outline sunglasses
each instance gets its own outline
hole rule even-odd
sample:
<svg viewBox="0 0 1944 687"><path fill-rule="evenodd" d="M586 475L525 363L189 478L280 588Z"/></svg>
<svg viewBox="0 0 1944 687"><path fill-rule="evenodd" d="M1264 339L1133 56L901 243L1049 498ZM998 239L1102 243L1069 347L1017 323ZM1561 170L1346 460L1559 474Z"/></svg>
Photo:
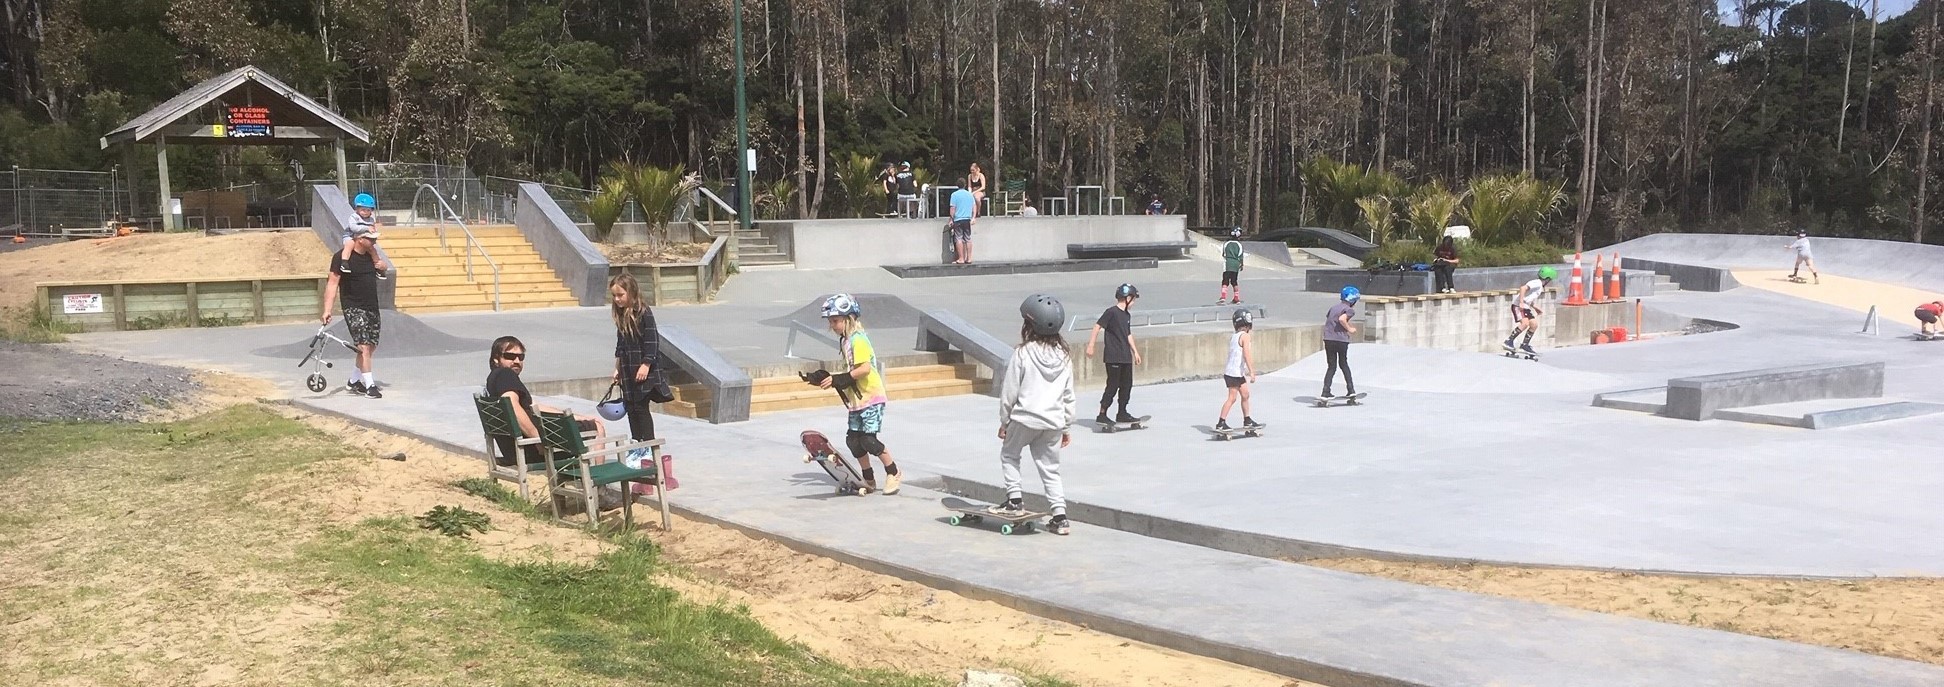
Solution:
<svg viewBox="0 0 1944 687"><path fill-rule="evenodd" d="M503 352L500 356L502 360L517 361L521 361L526 357L524 353Z"/></svg>

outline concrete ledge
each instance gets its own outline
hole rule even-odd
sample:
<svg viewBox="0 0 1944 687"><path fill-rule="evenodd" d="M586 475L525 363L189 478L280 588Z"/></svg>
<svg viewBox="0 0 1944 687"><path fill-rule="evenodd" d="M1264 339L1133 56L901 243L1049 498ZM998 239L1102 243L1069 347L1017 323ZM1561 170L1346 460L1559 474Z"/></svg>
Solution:
<svg viewBox="0 0 1944 687"><path fill-rule="evenodd" d="M1156 268L1158 261L1151 257L1129 258L1111 258L1001 262L977 262L967 265L951 264L888 265L883 268L901 278L926 278L960 276L981 276L1044 273L1056 273Z"/></svg>
<svg viewBox="0 0 1944 687"><path fill-rule="evenodd" d="M1166 241L1162 242L1067 244L1066 249L1068 257L1078 259L1091 257L1106 258L1116 257L1121 258L1147 257L1161 259L1171 259L1183 257L1186 252L1195 246L1194 241Z"/></svg>
<svg viewBox="0 0 1944 687"><path fill-rule="evenodd" d="M600 306L607 304L607 283L610 266L604 254L584 235L539 183L521 183L518 188L515 225L537 252L563 281L582 306Z"/></svg>
<svg viewBox="0 0 1944 687"><path fill-rule="evenodd" d="M1879 362L1839 366L1812 365L1719 374L1669 380L1666 413L1671 417L1698 421L1712 418L1722 409L1831 398L1861 398L1880 397L1883 393L1884 363Z"/></svg>
<svg viewBox="0 0 1944 687"><path fill-rule="evenodd" d="M1305 290L1313 292L1334 292L1347 285L1358 287L1364 295L1399 296L1429 295L1434 293L1434 274L1430 271L1416 271L1353 269L1311 269L1306 273ZM1454 271L1453 287L1461 292L1515 290L1535 277L1542 265L1478 268L1461 268ZM1554 289L1565 289L1570 278L1571 265L1553 265L1560 275L1553 285Z"/></svg>
<svg viewBox="0 0 1944 687"><path fill-rule="evenodd" d="M1664 410L1667 387L1653 387L1647 388L1595 394L1592 405L1599 407L1659 414Z"/></svg>
<svg viewBox="0 0 1944 687"><path fill-rule="evenodd" d="M678 367L692 375L709 389L711 401L710 414L706 421L717 424L749 420L753 381L741 368L735 366L687 329L673 323L662 323L657 328L661 341L661 353Z"/></svg>
<svg viewBox="0 0 1944 687"><path fill-rule="evenodd" d="M1739 284L1730 271L1725 269L1646 260L1623 256L1621 262L1623 269L1645 270L1670 276L1682 290L1713 292L1719 292L1737 288Z"/></svg>
<svg viewBox="0 0 1944 687"><path fill-rule="evenodd" d="M1894 402L1883 404L1813 413L1803 415L1804 426L1810 429L1827 429L1914 417L1944 412L1944 405L1918 402Z"/></svg>
<svg viewBox="0 0 1944 687"><path fill-rule="evenodd" d="M921 351L940 352L956 348L989 369L993 379L1000 379L1009 365L1012 347L945 309L924 310L920 315L917 339L914 348ZM996 396L999 391L996 383L989 392Z"/></svg>

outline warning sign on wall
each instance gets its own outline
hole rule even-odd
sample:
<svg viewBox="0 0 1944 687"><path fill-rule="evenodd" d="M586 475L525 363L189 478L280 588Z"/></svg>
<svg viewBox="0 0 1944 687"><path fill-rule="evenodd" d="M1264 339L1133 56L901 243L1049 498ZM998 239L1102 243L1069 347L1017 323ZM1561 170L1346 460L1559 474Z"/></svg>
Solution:
<svg viewBox="0 0 1944 687"><path fill-rule="evenodd" d="M102 295L98 293L90 294L68 294L64 296L64 305L63 310L64 314L92 314L104 312Z"/></svg>
<svg viewBox="0 0 1944 687"><path fill-rule="evenodd" d="M227 110L226 124L228 137L272 137L272 122L269 108L254 106L229 106Z"/></svg>

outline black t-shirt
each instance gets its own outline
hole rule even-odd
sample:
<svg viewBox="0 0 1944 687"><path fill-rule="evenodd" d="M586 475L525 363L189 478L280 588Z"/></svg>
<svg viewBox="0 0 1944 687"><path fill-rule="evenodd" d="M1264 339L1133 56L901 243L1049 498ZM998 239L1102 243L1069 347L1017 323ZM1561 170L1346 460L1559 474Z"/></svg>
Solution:
<svg viewBox="0 0 1944 687"><path fill-rule="evenodd" d="M499 398L509 391L516 393L517 402L527 413L530 420L538 430L539 417L534 410L531 394L518 375L508 368L495 368L490 372L486 382L486 393L489 398ZM515 444L511 439L502 437L497 440L502 465L511 464L510 458L514 453ZM536 446L529 446L525 448L527 463L541 461L541 455Z"/></svg>
<svg viewBox="0 0 1944 687"><path fill-rule="evenodd" d="M917 195L917 188L914 173L907 171L901 171L895 176L897 192L901 195Z"/></svg>
<svg viewBox="0 0 1944 687"><path fill-rule="evenodd" d="M377 270L372 255L354 251L348 263L349 273L340 271L347 264L340 254L333 254L329 269L330 273L339 277L339 300L343 308L355 308L376 311L380 308L377 287Z"/></svg>
<svg viewBox="0 0 1944 687"><path fill-rule="evenodd" d="M1105 310L1095 324L1102 328L1105 339L1103 355L1103 362L1110 364L1131 364L1133 360L1133 351L1127 340L1131 333L1131 318L1128 312L1117 306L1112 306Z"/></svg>

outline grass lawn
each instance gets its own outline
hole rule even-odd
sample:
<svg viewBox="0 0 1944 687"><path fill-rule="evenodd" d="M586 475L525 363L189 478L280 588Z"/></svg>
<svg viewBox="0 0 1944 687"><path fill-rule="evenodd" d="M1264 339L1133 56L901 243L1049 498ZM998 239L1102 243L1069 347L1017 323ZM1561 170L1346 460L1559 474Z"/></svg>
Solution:
<svg viewBox="0 0 1944 687"><path fill-rule="evenodd" d="M260 684L265 685L665 685L689 687L768 685L942 685L940 678L845 667L774 635L739 608L697 604L652 581L663 564L648 541L623 535L598 556L582 560L495 560L470 539L431 532L413 517L386 517L335 525L309 520L289 502L304 490L333 489L331 464L354 456L337 441L261 405L242 405L170 424L39 424L0 420L0 486L9 497L0 508L0 647L0 685ZM492 508L494 522L529 516Z"/></svg>

